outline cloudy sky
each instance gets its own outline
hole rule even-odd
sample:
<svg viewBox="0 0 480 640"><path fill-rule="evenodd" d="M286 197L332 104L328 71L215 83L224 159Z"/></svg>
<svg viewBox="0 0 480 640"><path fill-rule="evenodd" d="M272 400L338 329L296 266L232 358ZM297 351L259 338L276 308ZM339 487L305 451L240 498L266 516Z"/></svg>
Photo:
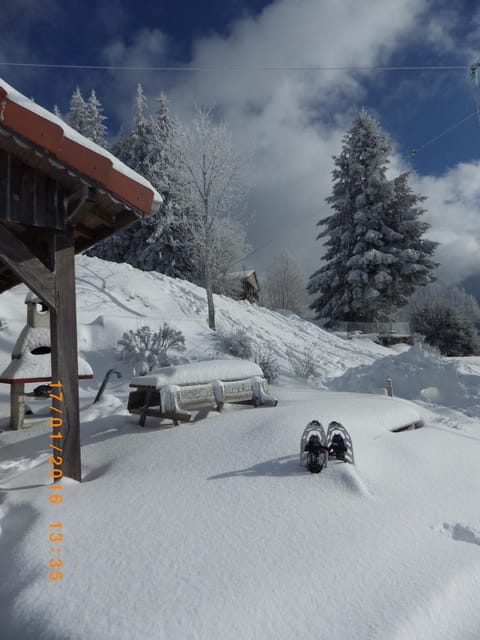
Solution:
<svg viewBox="0 0 480 640"><path fill-rule="evenodd" d="M429 197L425 204L431 228L429 237L442 243L437 253L442 277L454 283L480 271L480 116L476 113L480 98L480 87L471 79L470 66L480 60L480 5L474 1L384 0L233 0L132 2L124 0L41 0L3 0L0 16L0 75L17 89L51 110L56 103L65 112L72 92L78 84L86 98L94 87L105 109L112 138L129 123L134 86L140 81L150 101L163 90L169 97L172 112L188 120L195 104L217 107L231 129L237 149L248 156L252 182L248 205L251 216L249 225L250 243L257 249L246 266L264 269L279 252L287 249L309 274L320 266L321 242L316 240L318 220L329 213L325 200L331 189L332 156L340 152L342 137L361 107L367 108L390 135L393 146L392 175L410 169L413 189ZM107 69L58 68L54 65L115 67ZM183 68L191 71L162 71L158 67ZM132 71L118 68L131 66L144 69Z"/></svg>

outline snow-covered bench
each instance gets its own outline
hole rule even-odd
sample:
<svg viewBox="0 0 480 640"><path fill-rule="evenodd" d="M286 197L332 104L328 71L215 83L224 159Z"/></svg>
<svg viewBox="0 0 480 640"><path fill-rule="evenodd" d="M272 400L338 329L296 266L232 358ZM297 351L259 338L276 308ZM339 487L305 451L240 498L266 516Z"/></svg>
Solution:
<svg viewBox="0 0 480 640"><path fill-rule="evenodd" d="M239 403L244 404L276 406L278 400L269 394L267 382L260 367L252 361L231 360L213 360L163 368L156 373L132 379L129 386L137 389L129 393L128 408L129 413L140 415L139 424L143 427L147 416L170 419L177 425L181 421L189 421L191 417L190 409L215 408L220 411L225 403Z"/></svg>

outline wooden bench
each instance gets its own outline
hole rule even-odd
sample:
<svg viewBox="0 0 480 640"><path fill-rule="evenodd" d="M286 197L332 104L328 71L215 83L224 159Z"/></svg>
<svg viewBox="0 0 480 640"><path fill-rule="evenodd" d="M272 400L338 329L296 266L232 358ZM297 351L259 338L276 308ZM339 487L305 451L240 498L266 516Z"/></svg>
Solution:
<svg viewBox="0 0 480 640"><path fill-rule="evenodd" d="M137 390L129 392L128 411L132 414L140 414L139 424L144 427L147 416L173 420L174 424L190 421L192 413L188 410L206 409L206 414L211 407L221 412L224 403L276 406L278 400L269 393L267 382L260 367L252 361L231 360L213 360L163 368L149 375L134 378L129 385Z"/></svg>

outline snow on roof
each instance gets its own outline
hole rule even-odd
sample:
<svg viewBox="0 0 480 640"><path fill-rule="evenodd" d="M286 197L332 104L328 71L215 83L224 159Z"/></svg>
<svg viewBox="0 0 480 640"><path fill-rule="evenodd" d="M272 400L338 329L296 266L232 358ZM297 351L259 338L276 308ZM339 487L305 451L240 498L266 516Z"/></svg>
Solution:
<svg viewBox="0 0 480 640"><path fill-rule="evenodd" d="M8 383L25 381L34 382L47 381L52 379L51 364L51 353L41 354L33 354L28 351L23 354L21 358L12 360L0 376L0 382ZM91 367L80 355L78 358L78 376L84 378L89 378L93 377L93 372Z"/></svg>
<svg viewBox="0 0 480 640"><path fill-rule="evenodd" d="M29 290L25 298L25 303L43 303L44 301L36 294L33 291Z"/></svg>
<svg viewBox="0 0 480 640"><path fill-rule="evenodd" d="M226 274L226 278L228 279L247 278L254 274L256 272L253 270L243 270L245 271L234 272L230 272Z"/></svg>
<svg viewBox="0 0 480 640"><path fill-rule="evenodd" d="M50 330L46 328L32 327L27 325L23 329L16 342L12 352L12 359L3 372L0 373L0 382L27 381L37 381L50 380L52 376L51 369L51 353L32 353L33 350L42 347L50 347L51 343L51 337ZM93 377L93 372L91 367L80 355L78 358L78 371L80 377Z"/></svg>
<svg viewBox="0 0 480 640"><path fill-rule="evenodd" d="M50 347L51 343L50 332L50 328L37 327L33 327L26 325L18 337L12 352L13 357L19 357L23 354L39 347Z"/></svg>
<svg viewBox="0 0 480 640"><path fill-rule="evenodd" d="M114 170L123 176L152 192L153 196L151 204L151 211L157 211L162 201L162 197L144 177L134 171L105 149L82 135L58 117L26 97L0 78L0 122L8 127L14 121L17 126L20 120L22 126L17 132L43 146L63 160L66 150L63 140L55 141L53 150L48 144L55 137L52 126L49 131L38 133L38 123L26 123L20 114L17 118L7 110L8 106L7 100L38 116L61 130L63 138L72 142L84 148L110 162ZM107 182L103 186L124 198ZM90 175L93 179L98 179L99 175ZM129 204L136 205L134 201Z"/></svg>

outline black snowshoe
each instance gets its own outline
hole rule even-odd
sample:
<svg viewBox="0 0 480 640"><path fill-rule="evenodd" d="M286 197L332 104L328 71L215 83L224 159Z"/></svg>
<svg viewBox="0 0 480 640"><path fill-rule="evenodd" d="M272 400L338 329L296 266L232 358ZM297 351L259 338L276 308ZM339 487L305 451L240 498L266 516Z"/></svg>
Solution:
<svg viewBox="0 0 480 640"><path fill-rule="evenodd" d="M312 473L320 473L323 468L327 466L328 458L328 450L325 432L322 426L318 421L314 420L307 425L302 436L300 448L300 464L308 469Z"/></svg>
<svg viewBox="0 0 480 640"><path fill-rule="evenodd" d="M350 435L342 424L334 421L329 424L326 437L329 453L329 457L345 462L354 464L354 457L352 440Z"/></svg>
<svg viewBox="0 0 480 640"><path fill-rule="evenodd" d="M322 471L324 464L324 458L320 459L320 456L312 453L308 454L306 466L308 470L312 473L319 473Z"/></svg>

